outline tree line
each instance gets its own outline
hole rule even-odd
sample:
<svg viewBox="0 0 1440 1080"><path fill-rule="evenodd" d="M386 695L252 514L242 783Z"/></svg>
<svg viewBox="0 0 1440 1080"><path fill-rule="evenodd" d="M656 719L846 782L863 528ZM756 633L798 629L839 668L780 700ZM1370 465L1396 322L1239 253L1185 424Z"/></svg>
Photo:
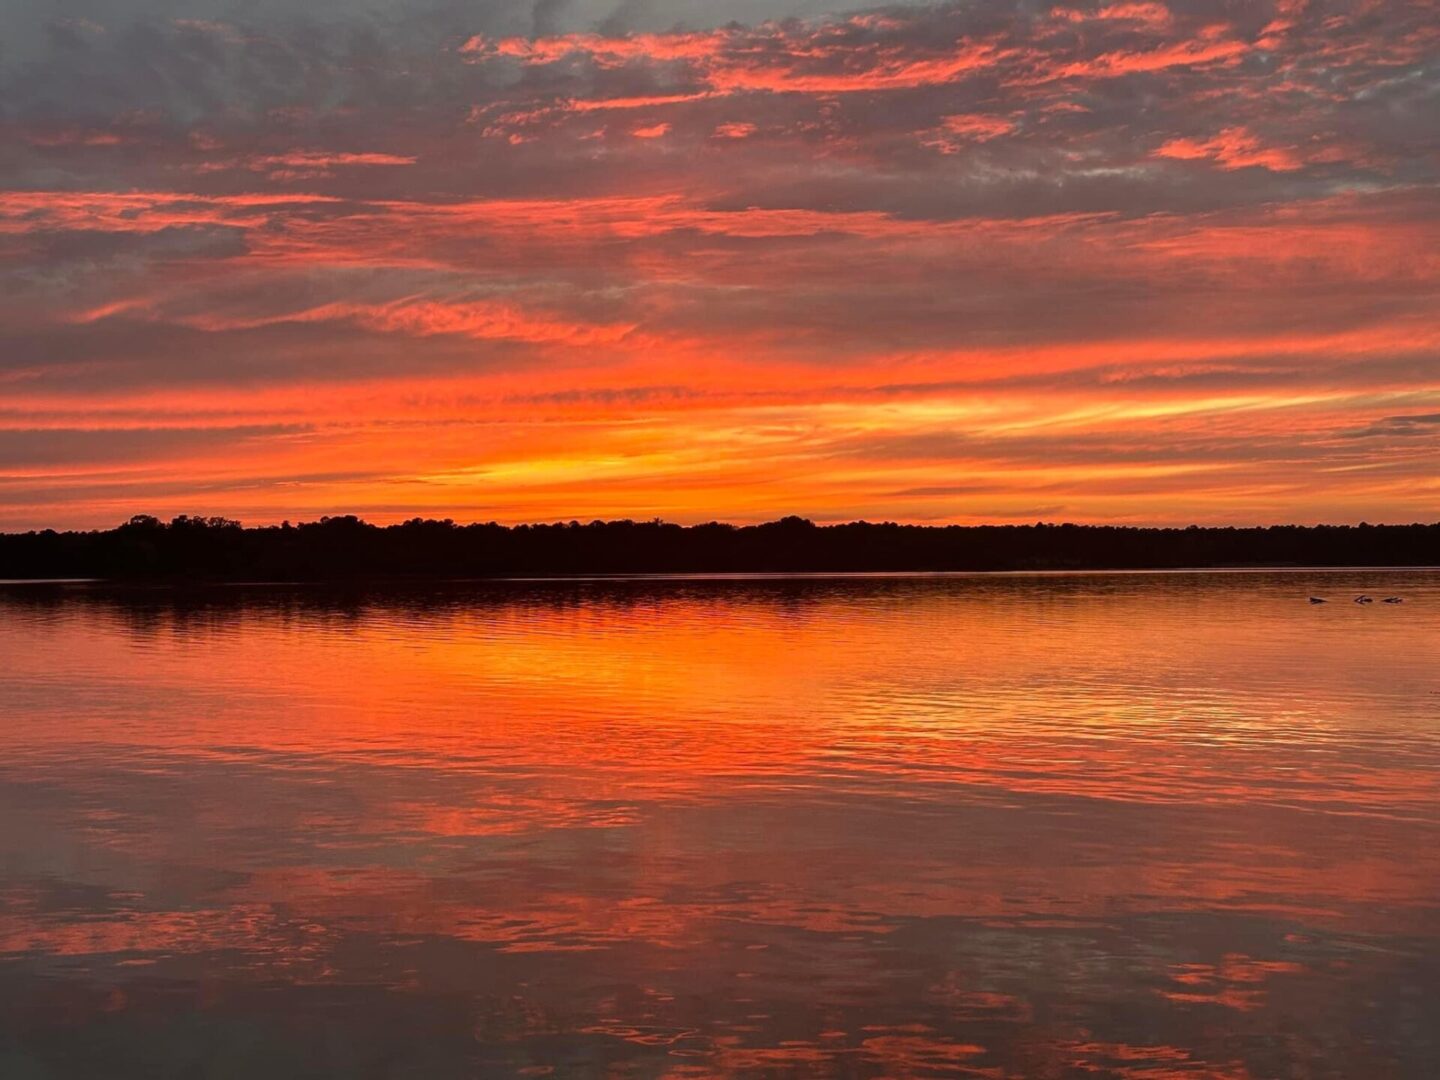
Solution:
<svg viewBox="0 0 1440 1080"><path fill-rule="evenodd" d="M284 581L374 578L455 578L576 573L1019 570L1280 566L1411 566L1440 564L1440 523L1401 525L1146 528L1063 524L971 526L932 526L862 522L819 526L798 516L746 527L716 522L687 526L659 521L604 521L506 526L419 518L379 527L352 515L324 517L315 522L246 528L225 518L181 516L167 522L142 514L112 530L0 534L0 578L71 578Z"/></svg>

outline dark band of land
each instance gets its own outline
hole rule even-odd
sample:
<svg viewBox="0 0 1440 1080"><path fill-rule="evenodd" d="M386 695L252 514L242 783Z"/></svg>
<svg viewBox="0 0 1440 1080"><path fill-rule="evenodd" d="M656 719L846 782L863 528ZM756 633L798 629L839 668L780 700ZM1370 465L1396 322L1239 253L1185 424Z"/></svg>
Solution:
<svg viewBox="0 0 1440 1080"><path fill-rule="evenodd" d="M1072 525L927 526L861 522L823 526L795 517L754 526L623 521L506 526L417 519L381 528L351 516L325 517L314 523L246 528L228 519L183 516L167 522L139 515L120 527L106 531L0 534L0 579L89 578L124 580L289 581L689 572L967 571L1336 566L1432 566L1440 564L1440 523L1401 525L1146 528Z"/></svg>

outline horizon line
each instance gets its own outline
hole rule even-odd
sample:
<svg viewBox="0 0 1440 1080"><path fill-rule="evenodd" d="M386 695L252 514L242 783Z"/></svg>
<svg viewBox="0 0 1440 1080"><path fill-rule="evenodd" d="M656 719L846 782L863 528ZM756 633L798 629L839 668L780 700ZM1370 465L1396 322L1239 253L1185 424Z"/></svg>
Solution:
<svg viewBox="0 0 1440 1080"><path fill-rule="evenodd" d="M0 528L0 535L19 536L30 534L89 534L111 532L128 527L234 527L248 531L322 526L330 522L354 521L356 525L380 530L413 525L447 525L454 528L494 527L508 529L628 526L675 527L685 529L720 527L739 530L786 524L818 529L860 526L933 529L1044 528L1121 529L1144 531L1317 529L1404 528L1440 526L1440 519L1402 521L1225 523L1145 524L1118 522L1059 520L948 522L864 518L816 520L794 513L762 520L744 521L714 519L686 522L656 517L642 519L623 517L581 519L567 518L504 522L496 519L460 521L447 517L428 517L421 515L382 523L367 520L355 512L324 514L309 520L284 519L253 523L220 515L180 514L166 520L157 515L139 514L110 526Z"/></svg>

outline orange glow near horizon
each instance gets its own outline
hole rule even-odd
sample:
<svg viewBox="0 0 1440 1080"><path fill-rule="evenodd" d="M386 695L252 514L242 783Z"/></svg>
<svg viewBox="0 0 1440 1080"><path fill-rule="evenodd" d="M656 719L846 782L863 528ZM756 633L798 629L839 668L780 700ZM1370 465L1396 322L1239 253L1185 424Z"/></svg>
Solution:
<svg viewBox="0 0 1440 1080"><path fill-rule="evenodd" d="M1368 14L1323 13L1305 2L1255 6L938 4L800 19L748 22L723 2L693 29L585 20L586 5L524 26L493 13L442 33L389 0L395 22L377 71L267 8L249 24L196 20L151 24L154 55L130 56L129 15L18 39L0 72L7 102L0 162L0 529L110 526L136 512L224 514L253 524L346 512L384 523L420 514L465 520L858 518L967 523L1040 519L1153 524L1435 520L1440 508L1440 178L1433 127L1440 34L1433 4L1386 0ZM262 76L276 48L311 78Z"/></svg>

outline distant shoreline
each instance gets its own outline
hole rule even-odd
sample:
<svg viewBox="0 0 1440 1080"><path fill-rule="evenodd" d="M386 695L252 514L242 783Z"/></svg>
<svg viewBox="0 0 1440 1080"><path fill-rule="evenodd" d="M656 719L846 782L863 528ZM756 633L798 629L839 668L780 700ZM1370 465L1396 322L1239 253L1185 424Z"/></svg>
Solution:
<svg viewBox="0 0 1440 1080"><path fill-rule="evenodd" d="M143 515L111 531L0 533L0 582L203 584L404 583L807 576L814 577L995 573L1286 571L1430 569L1440 565L1440 523L1399 525L1146 528L1068 525L925 526L859 522L821 526L796 517L754 526L625 521L507 526L416 519L392 526L372 526L353 516L324 518L314 523L246 528L225 519L182 517L166 523Z"/></svg>
<svg viewBox="0 0 1440 1080"><path fill-rule="evenodd" d="M1018 570L903 570L897 571L641 572L540 574L455 577L417 576L297 578L272 580L193 577L0 578L0 590L73 587L133 593L243 589L289 589L402 590L410 588L436 589L499 586L593 585L748 584L826 582L896 582L967 578L1149 576L1294 574L1298 575L1440 573L1439 565L1333 566L1263 565L1243 566Z"/></svg>

